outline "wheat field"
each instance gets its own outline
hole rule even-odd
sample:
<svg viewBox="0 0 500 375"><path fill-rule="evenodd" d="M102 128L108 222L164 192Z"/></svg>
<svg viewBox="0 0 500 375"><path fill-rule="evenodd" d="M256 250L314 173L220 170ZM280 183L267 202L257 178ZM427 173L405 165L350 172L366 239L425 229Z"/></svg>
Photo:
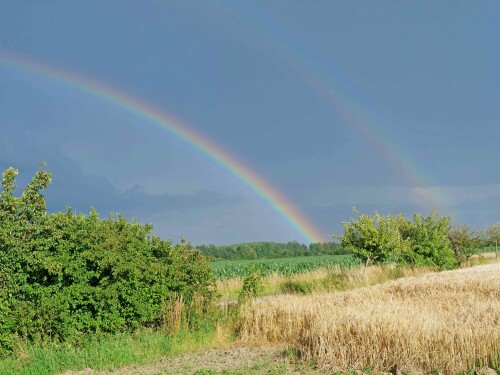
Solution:
<svg viewBox="0 0 500 375"><path fill-rule="evenodd" d="M239 332L242 341L252 343L280 343L295 347L303 361L315 361L321 369L332 371L341 371L370 368L374 371L399 371L411 373L433 373L454 374L483 366L498 367L500 358L500 262L475 267L410 277L349 291L298 296L285 295L265 298L250 302L242 308Z"/></svg>

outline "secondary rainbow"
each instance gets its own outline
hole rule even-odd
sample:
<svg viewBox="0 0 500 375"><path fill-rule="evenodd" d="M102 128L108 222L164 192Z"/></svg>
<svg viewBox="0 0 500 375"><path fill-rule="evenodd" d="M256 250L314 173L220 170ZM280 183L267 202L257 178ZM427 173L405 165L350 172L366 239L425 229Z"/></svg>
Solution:
<svg viewBox="0 0 500 375"><path fill-rule="evenodd" d="M292 31L280 27L277 19L270 19L258 14L257 9L250 4L239 4L223 1L218 3L221 9L230 12L230 16L237 19L239 24L259 34L260 47L266 50L269 55L273 55L285 65L311 89L325 105L343 118L345 125L355 130L365 142L369 144L378 153L383 156L390 168L401 181L410 186L410 192L412 196L412 202L427 210L439 209L451 214L453 204L448 196L440 190L439 183L420 166L415 157L411 155L398 144L383 127L377 125L369 116L367 110L366 99L361 101L362 96L347 78L335 67L331 61L321 63L321 58L303 44L308 53L301 51L299 39L292 35ZM457 213L453 212L453 216L458 217Z"/></svg>
<svg viewBox="0 0 500 375"><path fill-rule="evenodd" d="M287 198L273 186L262 178L254 171L216 143L181 121L171 114L163 111L140 99L109 85L56 66L11 53L0 52L0 63L9 67L28 71L50 78L96 97L110 102L124 110L131 112L166 130L218 164L238 179L258 196L307 242L324 242L326 238Z"/></svg>

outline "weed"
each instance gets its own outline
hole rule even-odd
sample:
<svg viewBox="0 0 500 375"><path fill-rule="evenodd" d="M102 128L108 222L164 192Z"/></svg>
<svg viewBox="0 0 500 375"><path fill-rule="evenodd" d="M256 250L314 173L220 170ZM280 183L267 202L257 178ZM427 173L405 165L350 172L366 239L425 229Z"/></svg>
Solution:
<svg viewBox="0 0 500 375"><path fill-rule="evenodd" d="M314 283L310 281L302 280L296 280L298 281L291 280L287 280L280 285L280 289L282 293L289 294L307 294L312 292L314 288Z"/></svg>

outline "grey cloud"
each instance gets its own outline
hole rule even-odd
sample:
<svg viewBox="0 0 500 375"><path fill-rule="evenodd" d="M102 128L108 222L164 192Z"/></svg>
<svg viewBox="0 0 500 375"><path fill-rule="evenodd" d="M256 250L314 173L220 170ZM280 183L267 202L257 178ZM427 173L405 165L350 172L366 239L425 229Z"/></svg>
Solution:
<svg viewBox="0 0 500 375"><path fill-rule="evenodd" d="M105 176L87 175L83 173L78 163L56 149L38 144L36 140L29 137L10 136L0 133L0 145L5 146L0 148L0 167L2 171L11 166L20 170L18 185L21 189L32 177L40 161L46 161L48 170L53 174L53 182L45 193L49 210L54 211L64 210L68 205L78 212L87 212L93 206L101 213L120 212L127 216L145 217L167 211L175 212L196 209L200 210L243 203L244 198L240 196L202 190L189 194L152 194L145 191L138 184L123 191L118 190Z"/></svg>

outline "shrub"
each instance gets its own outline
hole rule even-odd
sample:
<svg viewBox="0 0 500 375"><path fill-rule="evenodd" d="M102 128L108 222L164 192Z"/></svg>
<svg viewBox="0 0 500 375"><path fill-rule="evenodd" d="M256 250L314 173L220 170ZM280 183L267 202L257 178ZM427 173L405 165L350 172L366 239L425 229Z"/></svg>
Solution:
<svg viewBox="0 0 500 375"><path fill-rule="evenodd" d="M443 269L450 269L456 266L458 263L450 243L448 236L450 229L450 217L445 217L434 211L427 217L424 217L420 214L413 214L413 222L408 221L404 224L400 225L399 229L402 237L410 241L410 249L402 253L402 260L407 263L418 266L434 266Z"/></svg>
<svg viewBox="0 0 500 375"><path fill-rule="evenodd" d="M343 222L344 234L338 237L341 242L342 248L353 253L355 257L360 258L365 264L365 268L370 262L381 263L391 259L396 252L408 245L402 239L399 228L401 218L389 215L386 216L376 213L372 216L361 214L356 211L358 218L349 222Z"/></svg>
<svg viewBox="0 0 500 375"><path fill-rule="evenodd" d="M451 247L454 252L456 260L459 264L466 262L468 262L471 256L477 253L478 250L481 246L483 241L483 234L479 231L471 231L469 227L463 225L451 228L448 234L448 238L450 242Z"/></svg>
<svg viewBox="0 0 500 375"><path fill-rule="evenodd" d="M448 236L450 232L450 218L442 216L434 211L427 217L417 214L413 215L413 222L403 216L383 215L376 213L372 216L361 214L355 211L359 215L357 219L343 223L345 233L339 237L343 248L350 251L367 265L371 262L378 263L387 263L392 262L405 263L417 266L432 266L446 269L453 268L458 262L453 251Z"/></svg>
<svg viewBox="0 0 500 375"><path fill-rule="evenodd" d="M314 283L310 281L304 280L287 280L280 285L280 289L281 293L288 294L307 294L312 292L314 288Z"/></svg>
<svg viewBox="0 0 500 375"><path fill-rule="evenodd" d="M76 215L69 209L65 212L47 214L45 200L40 191L50 183L51 175L45 171L38 172L19 198L13 196L17 171L10 167L3 175L0 203L0 350L9 351L18 336L32 341L59 340L78 340L88 333L114 333L144 326L156 326L162 322L162 311L173 296L181 296L189 307L194 298L207 306L214 294L213 282L209 266L198 252L191 250L182 242L176 246L151 234L152 226L139 224L134 220L130 222L120 215L111 215L102 221L94 208L88 215Z"/></svg>
<svg viewBox="0 0 500 375"><path fill-rule="evenodd" d="M248 268L248 273L243 279L243 285L237 301L241 304L245 302L249 299L257 297L261 292L263 287L262 276L259 270L252 264Z"/></svg>

